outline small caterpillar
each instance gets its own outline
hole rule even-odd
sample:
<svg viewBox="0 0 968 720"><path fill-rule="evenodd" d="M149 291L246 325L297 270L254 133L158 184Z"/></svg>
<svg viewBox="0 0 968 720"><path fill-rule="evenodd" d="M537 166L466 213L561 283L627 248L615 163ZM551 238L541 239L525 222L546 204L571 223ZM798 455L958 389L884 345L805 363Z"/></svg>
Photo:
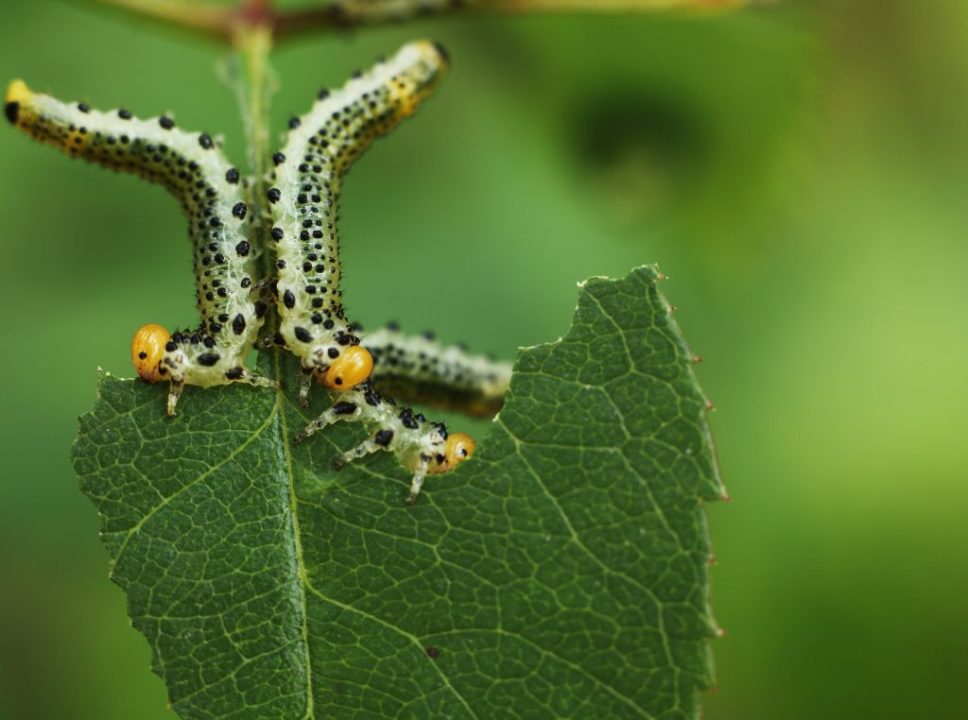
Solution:
<svg viewBox="0 0 968 720"><path fill-rule="evenodd" d="M413 473L407 503L414 503L428 474L440 474L453 469L473 454L476 442L466 433L449 433L443 423L427 421L425 417L409 408L400 408L392 398L382 396L372 388L368 381L351 390L336 393L341 398L296 436L295 441L299 443L328 426L343 421L355 421L363 424L370 436L354 448L341 454L333 463L334 469L338 469L353 461L382 450L393 452L403 467Z"/></svg>
<svg viewBox="0 0 968 720"><path fill-rule="evenodd" d="M404 467L413 473L409 501L415 500L427 475L450 470L473 453L474 441L463 433L449 434L442 423L433 423L379 394L367 381L373 368L373 359L347 321L341 298L337 228L339 192L343 176L369 145L414 112L433 91L447 67L447 55L439 45L427 41L407 44L390 59L379 63L367 73L358 73L341 90L321 92L317 103L305 116L290 121L290 133L282 150L273 157L276 168L267 194L273 226L269 236L275 241L277 276L275 283L280 324L277 341L299 357L302 370L299 398L306 405L313 378L336 393L336 402L297 436L297 442L338 421L360 421L372 436L338 458L337 467L380 450L392 451Z"/></svg>
<svg viewBox="0 0 968 720"><path fill-rule="evenodd" d="M4 112L10 122L38 140L56 146L71 157L79 157L117 171L132 173L163 186L177 198L189 220L189 233L194 249L197 303L202 319L197 329L170 334L160 325L148 324L137 330L132 343L132 359L140 377L147 382L170 381L166 413L174 415L177 402L185 384L206 387L241 381L256 386L276 386L272 381L248 371L243 364L261 328L266 305L252 300L248 289L252 284L247 214L238 170L231 166L208 133L189 133L178 129L168 115L142 121L123 109L102 113L83 103L68 104L31 90L19 79L8 86Z"/></svg>
<svg viewBox="0 0 968 720"><path fill-rule="evenodd" d="M476 417L490 417L500 410L511 377L511 363L497 361L487 356L469 354L464 347L457 345L445 346L436 341L429 331L416 336L402 334L394 322L385 327L365 334L358 325L353 330L362 334L362 345L371 353L374 363L371 380L374 387L397 398L446 410L454 410Z"/></svg>

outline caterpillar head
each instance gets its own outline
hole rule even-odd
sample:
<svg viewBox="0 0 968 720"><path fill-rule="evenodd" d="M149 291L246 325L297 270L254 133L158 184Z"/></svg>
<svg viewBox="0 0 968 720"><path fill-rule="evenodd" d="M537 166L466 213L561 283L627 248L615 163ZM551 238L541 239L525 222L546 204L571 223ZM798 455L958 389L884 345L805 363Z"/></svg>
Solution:
<svg viewBox="0 0 968 720"><path fill-rule="evenodd" d="M166 345L170 342L171 336L167 329L157 324L146 324L138 329L133 338L131 348L132 362L140 378L144 381L150 383L158 382L163 379L163 375L160 371L160 364L166 353Z"/></svg>
<svg viewBox="0 0 968 720"><path fill-rule="evenodd" d="M429 472L433 474L440 474L454 469L460 464L473 455L476 445L472 437L465 433L458 432L448 434L442 453L442 459L431 465Z"/></svg>
<svg viewBox="0 0 968 720"><path fill-rule="evenodd" d="M321 384L331 390L350 390L368 379L373 369L373 358L369 351L359 345L350 345L342 350L337 358L332 361L326 370L317 376Z"/></svg>

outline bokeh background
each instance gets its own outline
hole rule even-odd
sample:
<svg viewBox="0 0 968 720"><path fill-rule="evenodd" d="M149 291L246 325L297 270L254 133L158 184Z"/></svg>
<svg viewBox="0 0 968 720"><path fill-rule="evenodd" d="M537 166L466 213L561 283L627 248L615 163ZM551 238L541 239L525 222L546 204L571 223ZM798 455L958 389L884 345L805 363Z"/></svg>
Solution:
<svg viewBox="0 0 968 720"><path fill-rule="evenodd" d="M277 53L276 127L308 105L315 92L416 35L440 38L451 49L455 66L438 99L366 157L348 178L343 223L345 287L352 314L371 325L395 318L414 331L434 326L442 338L510 357L517 346L554 340L568 325L579 280L657 260L672 279L665 287L693 349L705 358L699 375L718 408L712 419L732 503L709 507L717 556L712 599L727 636L715 643L719 688L706 699L707 720L968 718L968 565L966 559L968 348L968 4L943 0L793 1L730 16L703 18L621 16L443 20L301 40ZM79 415L93 404L97 367L129 376L128 345L132 329L149 320L175 325L193 322L191 262L177 205L157 188L69 160L5 127L0 133L0 300L5 311L0 370L0 718L171 718L144 639L128 626L122 592L109 582L94 509L80 493L67 458ZM232 96L216 75L220 48L83 5L46 2L0 3L0 78L23 77L39 90L148 115L175 109L181 126L226 132L228 154L243 163L242 129Z"/></svg>

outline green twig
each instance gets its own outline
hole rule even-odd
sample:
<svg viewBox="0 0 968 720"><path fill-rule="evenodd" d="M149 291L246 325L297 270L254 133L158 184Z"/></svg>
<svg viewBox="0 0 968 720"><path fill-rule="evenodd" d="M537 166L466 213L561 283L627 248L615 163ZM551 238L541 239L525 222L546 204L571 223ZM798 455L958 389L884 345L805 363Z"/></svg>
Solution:
<svg viewBox="0 0 968 720"><path fill-rule="evenodd" d="M239 27L256 27L268 30L276 41L311 32L330 32L361 26L395 23L425 15L429 6L419 0L399 2L336 2L299 9L281 11L274 8L271 0L243 0L237 7L217 7L187 0L88 0L98 5L125 11L133 15L191 31L226 42L236 42ZM520 14L544 12L641 12L679 10L690 11L724 11L748 5L758 0L465 0L464 2L443 4L437 11L440 15L458 12L470 12L494 14Z"/></svg>

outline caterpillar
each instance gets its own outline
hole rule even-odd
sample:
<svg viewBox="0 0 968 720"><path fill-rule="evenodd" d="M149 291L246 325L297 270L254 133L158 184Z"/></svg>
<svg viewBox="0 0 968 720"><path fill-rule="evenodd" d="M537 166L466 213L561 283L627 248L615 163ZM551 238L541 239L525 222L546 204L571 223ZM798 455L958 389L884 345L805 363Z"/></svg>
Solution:
<svg viewBox="0 0 968 720"><path fill-rule="evenodd" d="M209 133L191 133L178 129L169 115L143 120L123 108L102 113L82 102L67 103L33 91L20 79L10 83L5 96L5 115L12 124L41 142L50 143L72 157L78 157L116 171L132 173L166 188L179 202L189 221L189 235L194 248L197 303L202 319L196 329L170 333L160 325L149 324L137 329L132 342L132 360L140 377L147 382L169 381L167 415L173 415L185 384L206 387L236 382L259 386L275 386L275 382L246 370L243 362L253 346L263 322L266 305L251 298L252 275L249 266L251 249L247 228L253 219L247 213L239 171L230 165Z"/></svg>
<svg viewBox="0 0 968 720"><path fill-rule="evenodd" d="M476 417L490 417L501 409L511 374L511 363L497 361L486 355L470 355L462 345L441 345L429 331L416 336L402 334L397 323L388 323L385 327L365 334L359 325L350 328L362 334L362 344L373 356L372 384L379 391L407 401L447 410L454 410Z"/></svg>
<svg viewBox="0 0 968 720"><path fill-rule="evenodd" d="M336 468L380 450L392 451L404 467L413 473L409 501L415 500L427 475L449 471L473 453L474 441L463 433L449 434L442 423L431 422L376 391L368 381L375 363L346 317L340 291L340 266L337 227L339 194L343 175L372 142L409 117L437 86L447 67L448 56L441 46L427 41L404 45L392 58L382 61L366 73L358 73L342 88L331 92L324 89L307 115L289 121L290 132L282 150L273 156L275 167L267 194L273 228L269 234L274 242L277 273L275 288L280 324L276 341L298 356L302 370L299 399L306 406L313 378L334 393L335 403L295 437L298 443L335 422L353 421L362 423L371 436L336 459Z"/></svg>

